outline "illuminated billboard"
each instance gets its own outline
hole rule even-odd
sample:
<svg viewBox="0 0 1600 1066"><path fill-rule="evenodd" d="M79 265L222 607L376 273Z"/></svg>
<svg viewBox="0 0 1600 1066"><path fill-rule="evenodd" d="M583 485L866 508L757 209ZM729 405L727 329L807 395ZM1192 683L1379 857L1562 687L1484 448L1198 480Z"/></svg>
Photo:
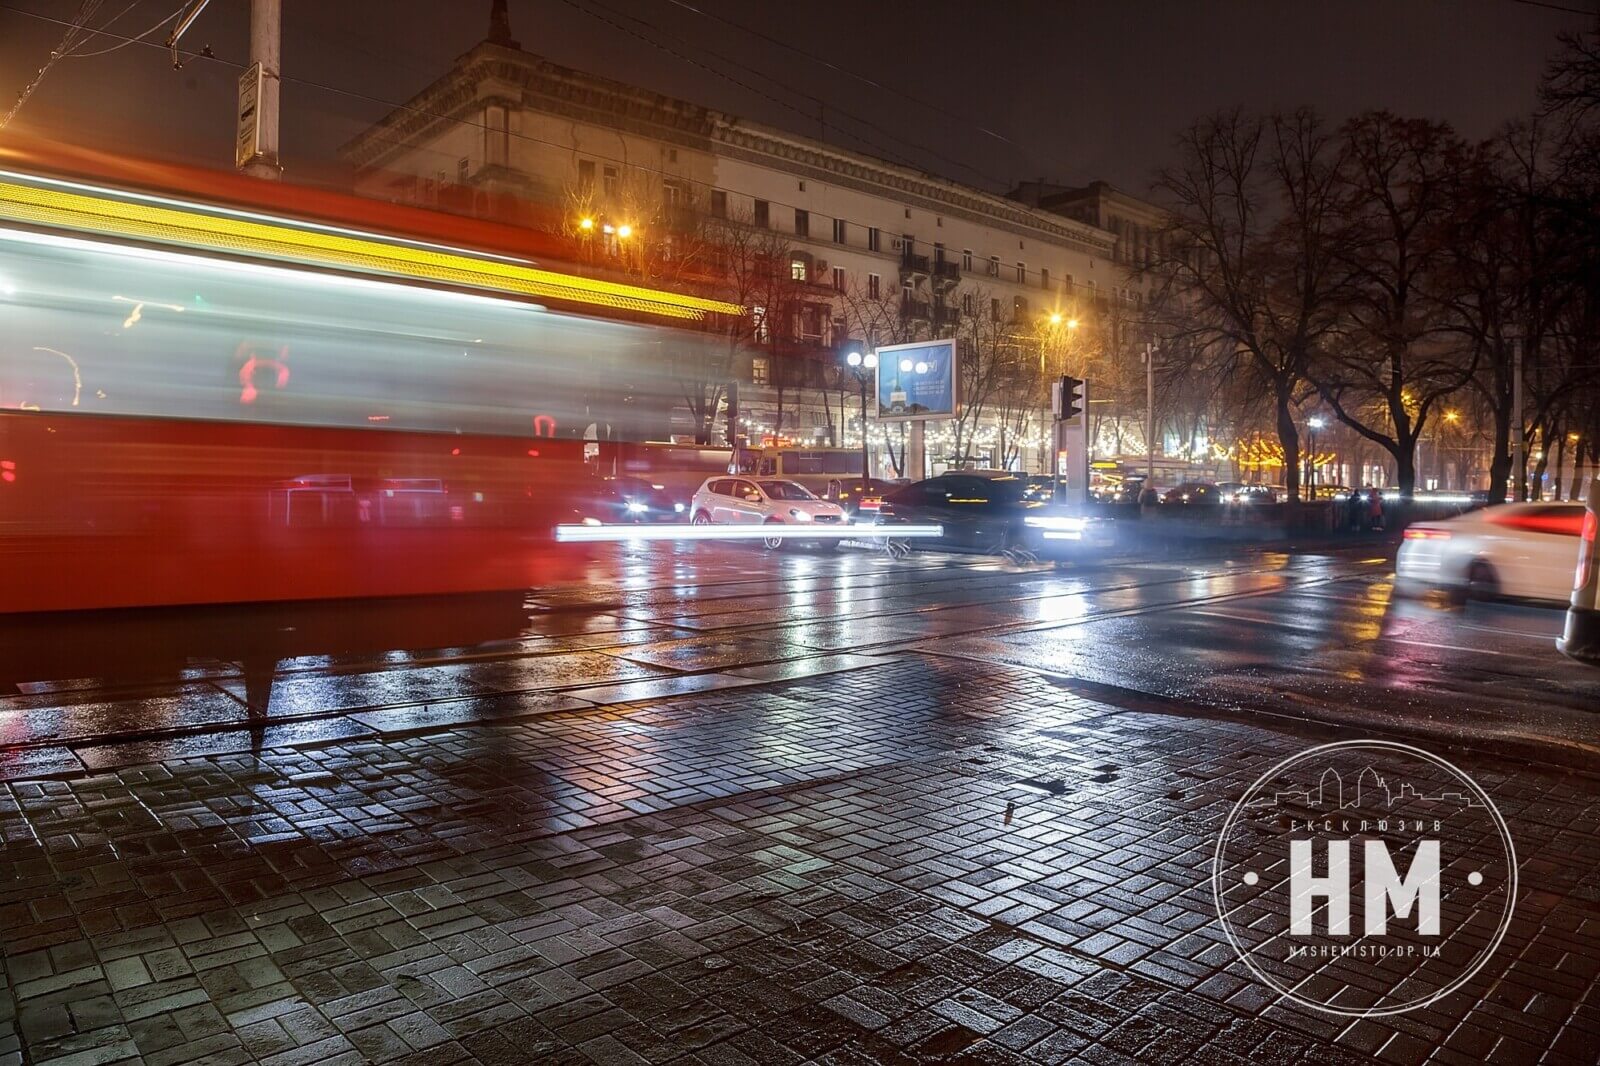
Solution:
<svg viewBox="0 0 1600 1066"><path fill-rule="evenodd" d="M881 347L877 348L876 388L878 417L881 421L950 419L956 417L960 401L958 346L954 338Z"/></svg>

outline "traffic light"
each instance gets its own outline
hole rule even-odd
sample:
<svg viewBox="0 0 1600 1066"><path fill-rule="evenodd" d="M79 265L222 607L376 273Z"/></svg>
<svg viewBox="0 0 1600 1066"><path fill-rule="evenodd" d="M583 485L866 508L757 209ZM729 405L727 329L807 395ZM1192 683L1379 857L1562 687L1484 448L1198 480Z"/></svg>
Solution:
<svg viewBox="0 0 1600 1066"><path fill-rule="evenodd" d="M1084 395L1085 381L1064 375L1052 388L1052 409L1056 417L1064 421L1072 419L1082 414L1084 409Z"/></svg>

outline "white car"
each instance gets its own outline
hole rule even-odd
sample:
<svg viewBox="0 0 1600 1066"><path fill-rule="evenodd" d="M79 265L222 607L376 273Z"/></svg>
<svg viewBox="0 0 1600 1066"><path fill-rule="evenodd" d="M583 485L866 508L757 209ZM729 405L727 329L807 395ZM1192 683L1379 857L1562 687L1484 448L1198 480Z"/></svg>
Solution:
<svg viewBox="0 0 1600 1066"><path fill-rule="evenodd" d="M842 524L847 520L842 508L817 496L796 482L771 477L709 477L694 495L691 504L691 520L694 525L729 524L783 524L787 525ZM785 537L764 538L765 547L775 549L781 546Z"/></svg>
<svg viewBox="0 0 1600 1066"><path fill-rule="evenodd" d="M1576 503L1516 503L1484 508L1451 519L1415 524L1406 529L1396 563L1397 591L1410 594L1436 587L1467 598L1508 597L1555 602L1568 602L1573 587L1586 508Z"/></svg>

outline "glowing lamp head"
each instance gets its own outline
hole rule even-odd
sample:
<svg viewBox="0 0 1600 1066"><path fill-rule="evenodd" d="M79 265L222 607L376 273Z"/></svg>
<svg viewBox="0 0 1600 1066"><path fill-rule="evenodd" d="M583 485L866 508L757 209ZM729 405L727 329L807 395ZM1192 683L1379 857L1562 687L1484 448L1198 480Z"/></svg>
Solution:
<svg viewBox="0 0 1600 1066"><path fill-rule="evenodd" d="M874 353L868 353L863 360L863 366L868 369L875 369L878 365L878 356Z"/></svg>
<svg viewBox="0 0 1600 1066"><path fill-rule="evenodd" d="M908 358L900 360L899 368L902 373L909 373L912 371L914 364L912 360Z"/></svg>
<svg viewBox="0 0 1600 1066"><path fill-rule="evenodd" d="M1075 318L1070 318L1066 321L1066 325L1069 330L1074 330L1078 328L1080 322Z"/></svg>
<svg viewBox="0 0 1600 1066"><path fill-rule="evenodd" d="M633 232L633 228L628 223L617 226L616 233L619 238L626 239L632 236Z"/></svg>
<svg viewBox="0 0 1600 1066"><path fill-rule="evenodd" d="M1326 424L1324 419L1320 417L1312 417L1309 421L1309 426L1314 429L1323 429Z"/></svg>
<svg viewBox="0 0 1600 1066"><path fill-rule="evenodd" d="M852 351L847 354L846 358L847 364L851 367L860 367L863 363L863 358L861 353L856 351Z"/></svg>
<svg viewBox="0 0 1600 1066"><path fill-rule="evenodd" d="M1049 314L1049 323L1053 326L1060 326L1063 322L1063 316L1058 312Z"/></svg>
<svg viewBox="0 0 1600 1066"><path fill-rule="evenodd" d="M593 218L589 217L584 217L578 222L579 229L586 232L594 230L595 222Z"/></svg>

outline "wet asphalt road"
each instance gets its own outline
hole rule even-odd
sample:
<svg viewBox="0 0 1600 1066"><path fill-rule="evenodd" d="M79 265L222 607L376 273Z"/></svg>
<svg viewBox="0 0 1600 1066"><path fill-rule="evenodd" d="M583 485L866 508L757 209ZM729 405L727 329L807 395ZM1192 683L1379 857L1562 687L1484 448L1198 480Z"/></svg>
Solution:
<svg viewBox="0 0 1600 1066"><path fill-rule="evenodd" d="M1600 768L1594 716L1600 705L1600 673L1564 660L1552 647L1563 616L1551 608L1474 604L1465 608L1391 598L1392 563L1377 545L1298 553L1239 551L1183 559L1082 566L1016 565L981 557L919 553L903 560L859 550L766 552L743 545L606 545L574 557L570 583L522 595L382 604L82 616L10 627L0 655L0 775L14 779L373 734L387 735L540 711L602 706L874 667L889 657L934 656L966 663L980 677L987 663L1019 667L1114 707L1174 714L1260 717L1312 736L1340 726L1588 769Z"/></svg>

